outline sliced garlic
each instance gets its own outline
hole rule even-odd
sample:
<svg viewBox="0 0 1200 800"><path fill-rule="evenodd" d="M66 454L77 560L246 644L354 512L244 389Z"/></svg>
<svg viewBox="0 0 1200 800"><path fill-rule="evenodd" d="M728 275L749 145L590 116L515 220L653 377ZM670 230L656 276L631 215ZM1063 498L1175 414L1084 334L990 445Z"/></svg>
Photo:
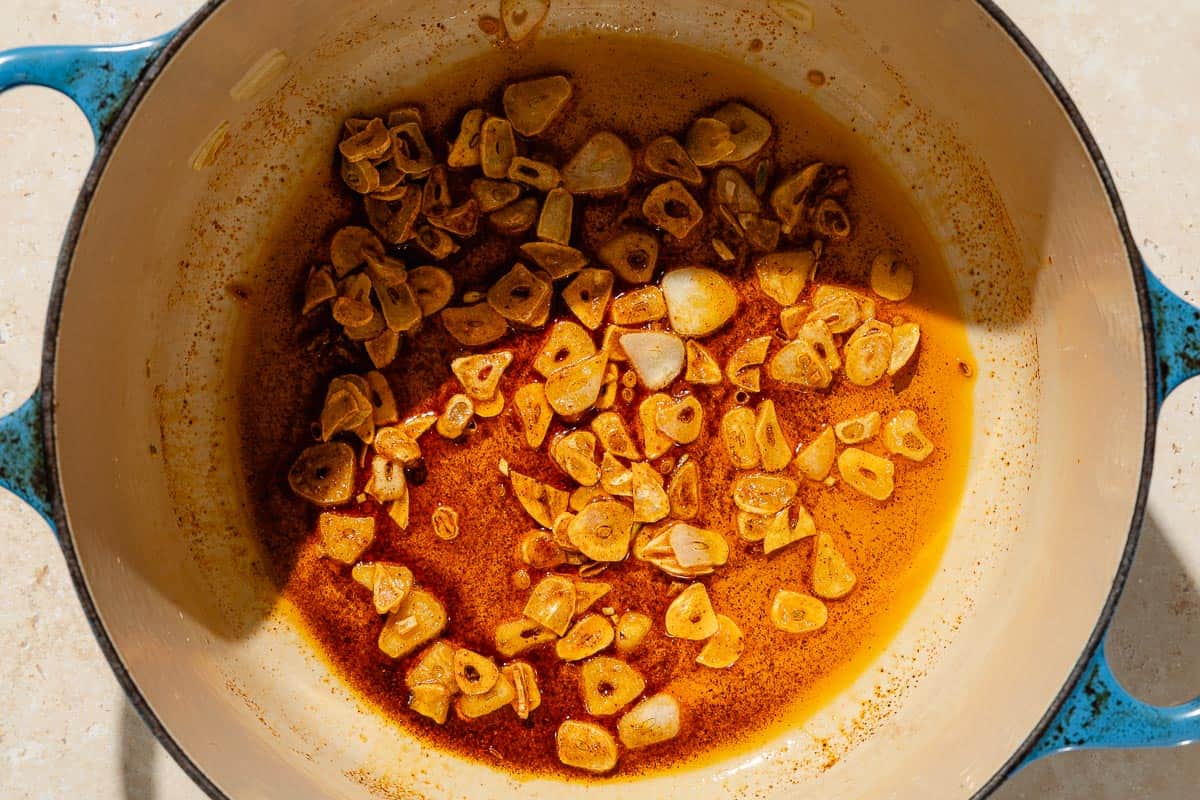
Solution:
<svg viewBox="0 0 1200 800"><path fill-rule="evenodd" d="M572 97L573 89L569 80L562 75L548 77L511 84L505 89L502 100L506 116L516 131L526 137L538 136L552 124Z"/></svg>
<svg viewBox="0 0 1200 800"><path fill-rule="evenodd" d="M888 451L916 462L922 462L934 451L934 444L920 429L917 415L914 411L905 409L898 412L888 421L883 433L883 442Z"/></svg>
<svg viewBox="0 0 1200 800"><path fill-rule="evenodd" d="M770 298L783 306L791 306L796 303L814 269L816 256L810 251L783 251L764 256L755 263L755 271L760 290Z"/></svg>
<svg viewBox="0 0 1200 800"><path fill-rule="evenodd" d="M551 241L539 241L523 243L520 248L521 252L538 267L548 273L553 280L559 280L578 272L588 265L587 257L578 249Z"/></svg>
<svg viewBox="0 0 1200 800"><path fill-rule="evenodd" d="M522 264L518 263L488 290L486 296L488 305L499 315L515 325L526 328L539 328L544 325L548 317L553 296L553 285L544 276L536 275Z"/></svg>
<svg viewBox="0 0 1200 800"><path fill-rule="evenodd" d="M764 549L764 554L768 555L793 543L816 535L815 521L812 516L804 506L795 503L794 507L797 513L796 523L790 527L785 524L781 526L773 526L768 529L763 539Z"/></svg>
<svg viewBox="0 0 1200 800"><path fill-rule="evenodd" d="M444 308L441 312L441 319L448 333L459 343L469 347L491 344L504 336L508 330L508 325L504 318L486 303L479 303L472 306Z"/></svg>
<svg viewBox="0 0 1200 800"><path fill-rule="evenodd" d="M453 279L446 270L435 266L421 266L409 271L407 283L412 289L423 316L429 317L445 308L453 295L454 289Z"/></svg>
<svg viewBox="0 0 1200 800"><path fill-rule="evenodd" d="M856 577L843 556L827 533L818 533L815 547L812 578L813 592L819 597L827 599L839 599L849 594L856 584Z"/></svg>
<svg viewBox="0 0 1200 800"><path fill-rule="evenodd" d="M875 436L879 431L881 423L881 415L875 410L865 415L835 423L834 428L836 438L845 444L857 444L867 441Z"/></svg>
<svg viewBox="0 0 1200 800"><path fill-rule="evenodd" d="M568 321L559 321L553 326L545 343L533 363L533 368L544 377L549 377L560 369L577 363L597 353L596 348L588 331L576 323Z"/></svg>
<svg viewBox="0 0 1200 800"><path fill-rule="evenodd" d="M504 395L501 391L497 390L493 397L484 401L474 401L474 407L476 416L480 418L487 419L495 418L501 414L505 407L506 399Z"/></svg>
<svg viewBox="0 0 1200 800"><path fill-rule="evenodd" d="M694 122L687 133L684 144L687 154L698 167L714 166L733 153L737 148L728 125L721 121L713 118L701 117Z"/></svg>
<svg viewBox="0 0 1200 800"><path fill-rule="evenodd" d="M888 375L894 375L901 371L912 359L915 354L920 341L920 327L915 323L904 323L892 327L892 349L888 369Z"/></svg>
<svg viewBox="0 0 1200 800"><path fill-rule="evenodd" d="M354 564L374 541L376 532L375 518L328 511L322 513L318 519L318 532L324 554L330 558L345 564Z"/></svg>
<svg viewBox="0 0 1200 800"><path fill-rule="evenodd" d="M662 476L651 466L645 462L636 462L631 465L632 479L633 521L637 523L651 523L663 520L670 512L670 502L663 485Z"/></svg>
<svg viewBox="0 0 1200 800"><path fill-rule="evenodd" d="M753 474L740 477L734 482L733 497L736 506L743 511L755 514L773 514L787 507L795 497L798 487L795 481L781 476L762 474Z"/></svg>
<svg viewBox="0 0 1200 800"><path fill-rule="evenodd" d="M573 618L575 605L575 587L571 580L562 576L552 574L545 577L535 585L523 610L524 616L560 636L565 635Z"/></svg>
<svg viewBox="0 0 1200 800"><path fill-rule="evenodd" d="M657 393L644 399L639 406L638 411L639 432L642 439L642 448L646 458L650 460L657 459L670 450L674 443L672 439L662 433L658 428L657 421L660 410L674 406L674 400L665 394Z"/></svg>
<svg viewBox="0 0 1200 800"><path fill-rule="evenodd" d="M663 319L667 313L665 301L661 290L656 286L647 286L624 293L612 301L610 312L610 319L615 324L625 326L635 326Z"/></svg>
<svg viewBox="0 0 1200 800"><path fill-rule="evenodd" d="M295 461L288 474L288 483L294 493L317 506L332 506L344 504L351 499L354 489L355 460L353 450L343 442L328 442L313 445L305 449Z"/></svg>
<svg viewBox="0 0 1200 800"><path fill-rule="evenodd" d="M449 541L457 538L460 532L458 514L454 509L447 506L439 506L432 514L432 527L436 537L444 541Z"/></svg>
<svg viewBox="0 0 1200 800"><path fill-rule="evenodd" d="M471 182L470 191L473 198L478 202L480 211L486 215L504 208L516 201L520 196L522 188L510 182L493 180L485 178L476 178Z"/></svg>
<svg viewBox="0 0 1200 800"><path fill-rule="evenodd" d="M566 563L566 555L562 548L556 543L549 532L542 530L533 530L524 535L518 545L518 555L523 562L532 568L549 570Z"/></svg>
<svg viewBox="0 0 1200 800"><path fill-rule="evenodd" d="M452 146L447 159L447 166L457 169L481 165L480 146L482 127L487 117L486 111L479 109L472 109L465 114L461 122L459 132Z"/></svg>
<svg viewBox="0 0 1200 800"><path fill-rule="evenodd" d="M698 439L703 429L703 410L698 400L692 394L674 400L669 404L661 403L656 411L655 422L657 429L675 443L682 445L690 444Z"/></svg>
<svg viewBox="0 0 1200 800"><path fill-rule="evenodd" d="M553 410L562 417L569 419L577 418L592 407L600 396L608 358L607 353L601 352L568 366L560 368L548 377L545 387L546 398Z"/></svg>
<svg viewBox="0 0 1200 800"><path fill-rule="evenodd" d="M894 489L894 466L890 460L853 447L845 449L838 457L837 462L840 476L856 490L878 501L888 500Z"/></svg>
<svg viewBox="0 0 1200 800"><path fill-rule="evenodd" d="M828 387L832 381L832 373L825 361L809 342L802 340L795 340L787 344L774 355L767 367L767 374L772 380L795 385L810 389L823 389Z"/></svg>
<svg viewBox="0 0 1200 800"><path fill-rule="evenodd" d="M497 626L494 637L495 646L500 655L506 658L510 658L542 645L556 640L556 634L539 623L526 618L502 623Z"/></svg>
<svg viewBox="0 0 1200 800"><path fill-rule="evenodd" d="M491 690L500 678L500 671L493 660L463 648L455 650L453 661L454 679L461 693L468 695L481 695Z"/></svg>
<svg viewBox="0 0 1200 800"><path fill-rule="evenodd" d="M671 325L675 333L683 336L700 337L706 336L718 330L732 318L737 309L737 294L726 278L716 271L701 267L688 267L671 271L664 275L661 284Z"/></svg>
<svg viewBox="0 0 1200 800"><path fill-rule="evenodd" d="M720 368L716 360L707 349L694 340L687 340L685 344L686 364L685 380L691 383L705 385L719 385L722 381L722 376Z"/></svg>
<svg viewBox="0 0 1200 800"><path fill-rule="evenodd" d="M655 187L647 196L642 207L643 213L649 222L679 240L685 239L702 220L704 215L704 211L681 181L672 180Z"/></svg>
<svg viewBox="0 0 1200 800"><path fill-rule="evenodd" d="M667 486L667 492L670 508L670 514L674 519L687 520L692 519L698 515L700 508L699 470L695 461L686 458L681 460L673 472Z"/></svg>
<svg viewBox="0 0 1200 800"><path fill-rule="evenodd" d="M785 508L773 513L765 514L754 513L745 511L739 511L736 518L737 529L740 537L744 540L750 542L757 542L769 539L775 540L785 536L789 530L788 515L788 509Z"/></svg>
<svg viewBox="0 0 1200 800"><path fill-rule="evenodd" d="M506 674L500 673L491 689L481 694L475 695L462 694L455 700L455 708L459 717L468 721L489 715L511 704L516 699L516 693L511 680Z"/></svg>
<svg viewBox="0 0 1200 800"><path fill-rule="evenodd" d="M721 435L732 464L736 469L754 469L760 465L760 454L756 439L756 418L753 411L743 406L736 406L724 415L721 425Z"/></svg>
<svg viewBox="0 0 1200 800"><path fill-rule="evenodd" d="M553 418L553 412L546 398L543 384L534 382L520 387L513 398L528 446L532 448L539 448L546 436Z"/></svg>
<svg viewBox="0 0 1200 800"><path fill-rule="evenodd" d="M665 625L667 634L671 637L696 641L707 639L718 631L719 623L705 587L702 583L693 583L676 596L667 609Z"/></svg>
<svg viewBox="0 0 1200 800"><path fill-rule="evenodd" d="M650 172L665 177L678 179L692 186L700 186L703 181L703 175L681 144L672 136L664 136L657 139L647 146L643 154L643 161Z"/></svg>
<svg viewBox="0 0 1200 800"><path fill-rule="evenodd" d="M788 633L799 634L812 632L824 626L828 618L828 611L825 605L818 599L809 595L789 590L780 589L775 593L769 613L773 624L779 629Z"/></svg>
<svg viewBox="0 0 1200 800"><path fill-rule="evenodd" d="M685 357L685 350L683 340L671 333L651 331L640 331L624 334L620 339L621 348L627 356L643 385L651 391L657 391L670 385L682 373Z"/></svg>
<svg viewBox="0 0 1200 800"><path fill-rule="evenodd" d="M584 269L562 290L563 299L571 313L589 330L596 330L602 323L612 295L614 277L612 271L599 269Z"/></svg>
<svg viewBox="0 0 1200 800"><path fill-rule="evenodd" d="M848 333L865 321L874 317L874 303L867 298L851 290L836 286L820 286L812 297L814 310L810 313L807 321L812 322L819 320L824 321L833 334Z"/></svg>
<svg viewBox="0 0 1200 800"><path fill-rule="evenodd" d="M551 445L549 453L551 458L561 470L581 486L594 486L599 481L600 475L599 465L595 462L596 436L590 432L576 430L557 436Z"/></svg>
<svg viewBox="0 0 1200 800"><path fill-rule="evenodd" d="M903 301L912 293L914 281L914 274L911 268L902 262L898 262L896 254L892 252L883 252L876 256L872 263L870 274L870 284L873 291L884 299L892 301Z"/></svg>
<svg viewBox="0 0 1200 800"><path fill-rule="evenodd" d="M623 418L617 413L609 411L596 415L591 424L591 428L602 448L607 452L615 456L633 460L641 459L641 454L628 431Z"/></svg>
<svg viewBox="0 0 1200 800"><path fill-rule="evenodd" d="M665 693L660 693L643 700L622 716L618 723L618 736L625 747L632 749L645 747L668 741L677 737L681 728L679 703L675 698Z"/></svg>
<svg viewBox="0 0 1200 800"><path fill-rule="evenodd" d="M616 236L601 246L597 252L597 257L619 277L630 284L646 283L652 278L656 268L659 251L659 242L653 235L639 231L627 231Z"/></svg>
<svg viewBox="0 0 1200 800"><path fill-rule="evenodd" d="M510 470L509 475L514 493L525 511L540 525L547 529L552 528L556 517L566 510L569 498L568 493L564 491L540 482L514 470Z"/></svg>
<svg viewBox="0 0 1200 800"><path fill-rule="evenodd" d="M671 523L665 532L676 561L685 569L706 569L726 565L729 555L729 548L724 536L715 531L697 527L681 522Z"/></svg>
<svg viewBox="0 0 1200 800"><path fill-rule="evenodd" d="M550 8L550 0L500 0L500 16L509 39L514 43L519 43L530 37L536 30L548 13Z"/></svg>
<svg viewBox="0 0 1200 800"><path fill-rule="evenodd" d="M537 682L536 672L532 666L525 662L517 661L502 667L502 674L510 681L513 686L515 696L511 704L518 717L523 720L528 719L531 713L541 705L541 695Z"/></svg>
<svg viewBox="0 0 1200 800"><path fill-rule="evenodd" d="M740 657L744 648L744 644L742 631L732 619L722 614L717 614L718 630L705 644L696 658L696 662L704 666L714 669L725 669L731 667Z"/></svg>
<svg viewBox="0 0 1200 800"><path fill-rule="evenodd" d="M421 684L410 689L408 706L412 711L428 718L440 725L445 723L447 719L452 697L450 692L445 686L434 684Z"/></svg>
<svg viewBox="0 0 1200 800"><path fill-rule="evenodd" d="M747 391L756 393L761 391L761 366L766 360L772 336L764 336L750 340L739 347L730 357L726 366L726 374L731 382L736 386Z"/></svg>
<svg viewBox="0 0 1200 800"><path fill-rule="evenodd" d="M448 400L435 426L438 434L448 439L457 439L465 433L474 416L474 407L470 398L464 394L456 394Z"/></svg>
<svg viewBox="0 0 1200 800"><path fill-rule="evenodd" d="M638 612L627 612L619 616L616 627L616 648L619 653L626 655L636 650L644 641L652 626L652 621L649 616Z"/></svg>
<svg viewBox="0 0 1200 800"><path fill-rule="evenodd" d="M537 235L539 239L565 247L570 242L573 224L574 202L572 195L563 188L553 188L546 196L538 222Z"/></svg>
<svg viewBox="0 0 1200 800"><path fill-rule="evenodd" d="M763 469L769 472L777 472L786 468L792 459L792 448L785 435L776 413L774 402L768 399L759 404L757 411L755 426L755 440L760 456L760 461Z"/></svg>
<svg viewBox="0 0 1200 800"><path fill-rule="evenodd" d="M475 401L485 401L495 396L501 379L505 371L513 361L513 351L500 351L500 352L459 357L451 361L451 369L459 381L468 397Z"/></svg>
<svg viewBox="0 0 1200 800"><path fill-rule="evenodd" d="M481 130L481 166L484 176L491 179L503 179L507 177L509 168L513 159L516 155L516 144L511 123L504 119L492 117L485 121Z"/></svg>
<svg viewBox="0 0 1200 800"><path fill-rule="evenodd" d="M373 603L377 613L386 614L395 611L403 602L414 585L414 574L405 566L388 562L374 562L376 563L356 565L353 571L355 580L360 582L360 567L364 577L369 577L369 583L365 584L372 592Z"/></svg>
<svg viewBox="0 0 1200 800"><path fill-rule="evenodd" d="M564 186L573 194L607 194L623 190L630 182L633 172L633 157L627 145L613 133L601 132L592 136L572 158L563 170Z"/></svg>
<svg viewBox="0 0 1200 800"><path fill-rule="evenodd" d="M602 498L589 503L571 522L567 534L572 545L591 560L599 562L615 562L623 560L628 553L634 521L632 508L617 500Z"/></svg>
<svg viewBox="0 0 1200 800"><path fill-rule="evenodd" d="M891 361L892 341L892 327L875 320L866 320L847 341L843 352L845 373L848 380L858 386L870 386L877 382L887 371Z"/></svg>
<svg viewBox="0 0 1200 800"><path fill-rule="evenodd" d="M824 481L828 475L833 465L836 453L836 445L835 434L832 428L827 427L806 447L798 454L794 462L797 469L804 477L814 481Z"/></svg>
<svg viewBox="0 0 1200 800"><path fill-rule="evenodd" d="M612 588L611 584L591 581L575 581L576 596L575 613L576 617L581 616L593 605L608 594Z"/></svg>
<svg viewBox="0 0 1200 800"><path fill-rule="evenodd" d="M413 588L396 611L389 616L379 635L378 646L385 654L394 659L403 658L439 635L445 627L447 620L446 607L434 596L422 588Z"/></svg>
<svg viewBox="0 0 1200 800"><path fill-rule="evenodd" d="M633 492L632 483L632 470L623 466L611 453L606 452L601 461L601 486L608 493L615 496L632 497Z"/></svg>
<svg viewBox="0 0 1200 800"><path fill-rule="evenodd" d="M603 773L611 771L617 764L618 754L615 740L605 729L594 723L575 720L566 720L560 724L556 734L557 757L564 765L595 773Z"/></svg>
<svg viewBox="0 0 1200 800"><path fill-rule="evenodd" d="M637 698L645 689L645 680L635 668L618 659L604 656L596 656L584 663L580 671L581 687L586 710L593 716L610 716L617 713L624 707Z"/></svg>
<svg viewBox="0 0 1200 800"><path fill-rule="evenodd" d="M556 643L556 655L564 661L578 661L596 654L610 645L615 637L614 629L610 622L599 614L587 614L577 621L563 638Z"/></svg>

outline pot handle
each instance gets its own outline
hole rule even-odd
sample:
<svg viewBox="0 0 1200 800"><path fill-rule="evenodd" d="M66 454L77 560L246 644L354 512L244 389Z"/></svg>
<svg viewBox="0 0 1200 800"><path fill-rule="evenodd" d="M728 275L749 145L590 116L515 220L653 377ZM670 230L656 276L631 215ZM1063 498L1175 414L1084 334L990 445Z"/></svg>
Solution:
<svg viewBox="0 0 1200 800"><path fill-rule="evenodd" d="M1064 703L1024 763L1055 753L1079 749L1114 748L1170 747L1200 741L1200 698L1175 707L1158 707L1138 701L1116 679L1106 659L1106 638L1093 655ZM1154 326L1153 341L1157 372L1157 399L1160 407L1168 394L1189 378L1200 374L1200 311L1169 289L1147 269L1145 273Z"/></svg>
<svg viewBox="0 0 1200 800"><path fill-rule="evenodd" d="M88 119L97 143L101 141L129 97L139 77L172 37L172 31L158 37L130 44L94 46L39 46L0 51L0 92L20 85L36 85L58 90L72 99ZM14 493L41 514L53 526L51 491L42 432L41 395L39 391L15 411L0 420L0 486Z"/></svg>

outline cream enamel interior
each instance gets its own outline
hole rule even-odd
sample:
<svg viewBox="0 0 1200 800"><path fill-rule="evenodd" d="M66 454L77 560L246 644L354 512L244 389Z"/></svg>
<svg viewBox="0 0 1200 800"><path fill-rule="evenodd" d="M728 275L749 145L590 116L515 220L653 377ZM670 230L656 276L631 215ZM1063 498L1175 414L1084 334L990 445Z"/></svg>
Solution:
<svg viewBox="0 0 1200 800"><path fill-rule="evenodd" d="M799 32L764 3L554 1L546 31L598 26L679 40L751 60L744 44L756 35L771 44L761 61L777 80L804 90L811 67L838 77L816 99L835 118L853 122L913 190L956 271L980 368L972 462L964 507L939 575L900 636L853 688L806 723L746 756L639 783L597 784L578 791L587 797L957 797L970 795L999 769L1039 721L1073 667L1108 596L1127 537L1141 467L1145 404L1142 333L1132 277L1113 213L1085 148L1042 78L989 16L969 0L936 0L897 11L885 0L863 0L851 13L814 1L815 29ZM359 705L307 648L254 565L256 550L230 445L234 423L227 412L237 357L229 351L240 306L226 288L231 280L253 283L257 251L281 198L311 170L326 169L342 111L397 99L426 72L489 46L476 21L496 3L228 1L185 42L142 101L111 156L80 234L64 298L55 375L58 468L75 547L104 626L148 704L183 750L219 788L232 798L559 796L561 783L519 784L482 766L426 750ZM251 101L234 102L228 92L252 63L273 47L288 54L286 72ZM210 169L190 169L191 154L210 131L227 119L231 138ZM325 101L330 113L313 117L305 101ZM885 708L872 698L879 685L893 691Z"/></svg>

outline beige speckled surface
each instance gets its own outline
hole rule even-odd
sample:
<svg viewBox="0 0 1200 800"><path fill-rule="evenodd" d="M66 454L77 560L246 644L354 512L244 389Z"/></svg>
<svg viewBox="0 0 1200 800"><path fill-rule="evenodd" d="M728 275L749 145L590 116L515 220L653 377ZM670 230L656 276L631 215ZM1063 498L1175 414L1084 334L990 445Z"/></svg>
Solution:
<svg viewBox="0 0 1200 800"><path fill-rule="evenodd" d="M202 796L158 746L127 705L86 625L54 539L38 516L5 493L0 497L0 797L117 800L191 800ZM1110 162L1146 260L1169 285L1200 301L1200 212L1195 211L1200 183L1200 112L1193 76L1200 73L1200 4L1148 0L1136 5L1114 0L1008 0L1002 4L1040 48L1074 96ZM22 89L0 96L0 372L0 415L16 407L32 391L38 365L43 310L61 233L93 148L86 122L68 101L43 90ZM1172 396L1164 415L1146 533L1111 639L1116 671L1147 700L1177 703L1200 690L1200 536L1200 437L1197 433L1200 385L1191 384ZM1021 773L996 795L1001 800L1027 798L1192 800L1200 783L1200 750L1195 747L1173 751L1072 754L1046 760ZM186 0L7 0L0 29L0 48L37 43L124 41L158 33L180 22L196 5Z"/></svg>

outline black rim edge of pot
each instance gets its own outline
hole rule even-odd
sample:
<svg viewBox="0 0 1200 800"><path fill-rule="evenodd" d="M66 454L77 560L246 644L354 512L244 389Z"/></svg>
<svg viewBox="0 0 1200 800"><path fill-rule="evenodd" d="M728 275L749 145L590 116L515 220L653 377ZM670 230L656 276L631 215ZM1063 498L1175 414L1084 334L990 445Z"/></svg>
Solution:
<svg viewBox="0 0 1200 800"><path fill-rule="evenodd" d="M54 362L63 296L76 244L91 201L115 145L155 79L178 50L224 1L209 0L184 23L139 77L130 96L100 142L68 222L53 281L44 334L40 385L46 455L53 515L64 557L82 607L105 657L133 707L157 739L186 774L213 800L231 800L178 744L154 712L123 663L100 618L76 554L60 492L55 443ZM1103 154L1076 105L1044 57L994 0L974 0L1011 39L1042 76L1085 145L1103 185L1126 248L1138 298L1143 330L1147 419L1138 491L1125 547L1108 598L1087 643L1068 678L1041 719L1009 759L971 798L977 800L987 797L1018 770L1065 703L1103 639L1127 579L1139 540L1153 462L1157 416L1157 363L1154 351L1154 329L1142 259L1131 233L1125 211Z"/></svg>

